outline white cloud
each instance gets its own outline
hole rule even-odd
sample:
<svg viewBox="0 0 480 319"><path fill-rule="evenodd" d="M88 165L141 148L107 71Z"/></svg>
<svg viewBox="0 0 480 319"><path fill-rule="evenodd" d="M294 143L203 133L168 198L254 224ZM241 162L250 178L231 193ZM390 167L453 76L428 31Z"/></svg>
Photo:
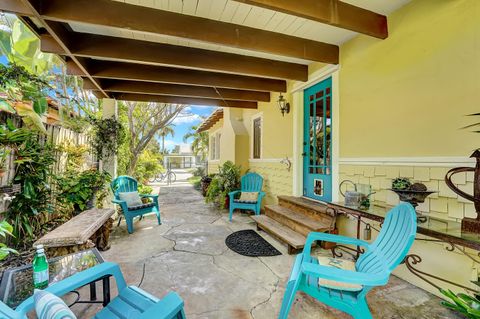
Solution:
<svg viewBox="0 0 480 319"><path fill-rule="evenodd" d="M165 148L172 148L176 145L179 144L173 140L171 140L165 139ZM160 143L161 145L161 140Z"/></svg>
<svg viewBox="0 0 480 319"><path fill-rule="evenodd" d="M201 115L190 113L185 113L183 114L181 113L174 119L172 123L176 125L192 123L197 121L201 121L203 119L199 116Z"/></svg>

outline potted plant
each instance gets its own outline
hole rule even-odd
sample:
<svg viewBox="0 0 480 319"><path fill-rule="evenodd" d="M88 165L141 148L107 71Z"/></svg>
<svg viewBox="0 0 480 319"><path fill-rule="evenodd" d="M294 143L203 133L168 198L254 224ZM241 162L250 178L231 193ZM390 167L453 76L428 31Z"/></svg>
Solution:
<svg viewBox="0 0 480 319"><path fill-rule="evenodd" d="M450 290L445 290L441 289L440 292L452 301L442 301L442 305L454 311L463 315L467 318L474 319L480 319L480 299L476 296L472 296L462 293L456 294Z"/></svg>
<svg viewBox="0 0 480 319"><path fill-rule="evenodd" d="M235 190L239 188L240 184L240 174L241 168L230 161L226 161L223 165L219 167L219 173L213 177L211 181L207 191L206 202L215 202L222 207L229 208L229 198L228 193Z"/></svg>

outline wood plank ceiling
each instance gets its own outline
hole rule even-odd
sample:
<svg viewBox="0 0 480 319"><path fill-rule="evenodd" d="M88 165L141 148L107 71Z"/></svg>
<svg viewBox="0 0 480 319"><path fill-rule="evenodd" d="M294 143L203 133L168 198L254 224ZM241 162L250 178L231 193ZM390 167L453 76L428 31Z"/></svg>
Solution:
<svg viewBox="0 0 480 319"><path fill-rule="evenodd" d="M0 10L17 14L40 36L42 51L58 54L66 59L68 73L83 76L85 87L94 91L97 96L128 100L249 108L257 108L257 102L270 100L270 91L286 92L286 80L307 81L308 63L317 62L336 64L339 60L339 45L359 32L382 40L388 36L386 14L410 0L390 0L387 6L383 0L294 0L94 0L1 0ZM370 9L361 7L370 3Z"/></svg>

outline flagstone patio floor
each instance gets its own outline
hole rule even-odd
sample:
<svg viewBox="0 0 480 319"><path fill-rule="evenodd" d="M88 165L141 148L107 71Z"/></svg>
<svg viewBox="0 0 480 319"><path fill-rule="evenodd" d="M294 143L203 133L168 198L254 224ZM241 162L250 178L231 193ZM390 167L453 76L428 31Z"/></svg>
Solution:
<svg viewBox="0 0 480 319"><path fill-rule="evenodd" d="M263 237L284 254L280 256L255 258L242 256L228 249L224 242L227 235L240 229L255 229L255 225L247 214L235 214L232 222L228 221L227 212L205 203L202 196L188 184L179 182L170 187L160 187L160 201L162 217L162 225L157 225L155 219L151 216L135 223L135 233L128 235L124 222L112 234L112 248L102 253L106 260L119 263L126 278L128 284L139 285L145 265L145 275L141 288L159 297L172 290L178 292L185 301L185 310L188 319L221 318L244 319L250 318L261 319L277 318L286 284L294 257L287 254L286 248L267 234L260 232ZM408 319L459 318L454 313L441 307L439 298L392 275L388 285L373 290L367 297L374 318L401 318ZM349 316L326 306L304 294L298 294L289 318L320 318L324 319L343 318L351 318ZM98 306L77 305L73 309L80 318L91 318Z"/></svg>

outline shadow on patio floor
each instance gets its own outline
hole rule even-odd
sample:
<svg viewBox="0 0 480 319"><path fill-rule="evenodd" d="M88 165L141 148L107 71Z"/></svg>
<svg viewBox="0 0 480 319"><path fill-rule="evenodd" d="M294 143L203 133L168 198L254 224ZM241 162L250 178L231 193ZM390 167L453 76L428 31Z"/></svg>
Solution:
<svg viewBox="0 0 480 319"><path fill-rule="evenodd" d="M106 260L119 263L128 283L137 286L141 278L144 263L146 270L142 288L160 298L171 289L177 291L185 301L185 310L189 319L211 318L240 319L254 318L261 319L272 319L277 317L293 258L287 254L285 247L264 233L260 232L269 242L282 252L283 256L252 258L239 255L229 250L224 243L226 236L234 231L245 229L254 229L255 225L246 214L235 214L233 222L229 223L227 213L204 203L200 194L191 187L182 183L171 187L161 187L160 198L163 225L157 226L153 217L148 217L135 223L135 233L129 236L124 223L115 229L112 235L112 249L102 253ZM374 290L370 293L368 299L374 318L402 318L407 319L460 318L440 305L440 299L396 277L392 276L388 285ZM289 318L320 318L324 319L343 318L351 317L325 306L306 295L298 294ZM80 305L73 308L80 318L91 318L97 307Z"/></svg>

